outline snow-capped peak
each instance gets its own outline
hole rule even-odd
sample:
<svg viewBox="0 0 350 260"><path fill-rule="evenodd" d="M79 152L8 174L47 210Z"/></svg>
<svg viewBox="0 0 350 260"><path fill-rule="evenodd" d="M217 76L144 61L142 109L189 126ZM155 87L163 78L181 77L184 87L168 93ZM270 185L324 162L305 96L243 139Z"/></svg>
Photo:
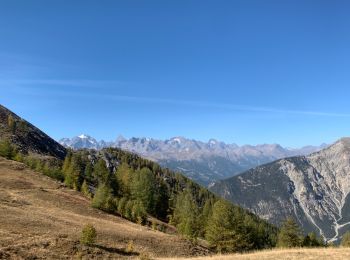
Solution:
<svg viewBox="0 0 350 260"><path fill-rule="evenodd" d="M82 139L86 139L90 137L84 134L80 134L82 135L77 136Z"/></svg>

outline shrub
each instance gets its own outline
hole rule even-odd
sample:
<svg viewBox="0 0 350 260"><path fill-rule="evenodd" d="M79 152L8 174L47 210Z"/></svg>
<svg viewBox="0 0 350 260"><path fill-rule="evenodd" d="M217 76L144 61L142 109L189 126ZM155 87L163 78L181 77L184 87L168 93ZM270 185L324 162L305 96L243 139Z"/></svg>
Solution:
<svg viewBox="0 0 350 260"><path fill-rule="evenodd" d="M97 236L97 234L96 230L92 224L88 224L83 227L81 235L80 242L84 245L90 246L94 244Z"/></svg>
<svg viewBox="0 0 350 260"><path fill-rule="evenodd" d="M24 156L19 152L15 155L14 159L15 161L22 162L23 164L24 160Z"/></svg>
<svg viewBox="0 0 350 260"><path fill-rule="evenodd" d="M8 159L13 159L15 157L16 153L15 149L14 148L8 140L5 140L0 142L0 156L2 156Z"/></svg>

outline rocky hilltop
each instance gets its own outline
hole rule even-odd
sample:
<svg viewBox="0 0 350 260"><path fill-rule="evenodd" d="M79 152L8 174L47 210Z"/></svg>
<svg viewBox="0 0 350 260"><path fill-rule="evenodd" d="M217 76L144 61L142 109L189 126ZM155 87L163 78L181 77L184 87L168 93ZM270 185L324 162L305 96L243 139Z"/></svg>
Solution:
<svg viewBox="0 0 350 260"><path fill-rule="evenodd" d="M8 140L12 143L23 153L33 153L48 156L52 156L63 160L66 154L66 149L62 145L55 141L46 134L36 127L6 108L0 104L0 140Z"/></svg>
<svg viewBox="0 0 350 260"><path fill-rule="evenodd" d="M350 202L349 198L350 188L350 138L344 138L325 149L307 156L301 156L282 159L250 170L240 175L215 183L211 188L215 193L250 210L273 223L279 224L284 219L289 216L293 216L306 231L315 231L329 241L336 242L346 230L350 230Z"/></svg>

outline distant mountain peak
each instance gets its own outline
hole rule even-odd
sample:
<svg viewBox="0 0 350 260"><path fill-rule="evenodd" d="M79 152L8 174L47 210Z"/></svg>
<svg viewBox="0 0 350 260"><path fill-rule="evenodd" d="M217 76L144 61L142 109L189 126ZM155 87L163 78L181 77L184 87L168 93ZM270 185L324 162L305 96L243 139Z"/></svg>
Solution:
<svg viewBox="0 0 350 260"><path fill-rule="evenodd" d="M82 139L87 139L91 137L85 134L80 134L82 135L77 136Z"/></svg>
<svg viewBox="0 0 350 260"><path fill-rule="evenodd" d="M249 145L239 146L235 144L226 144L213 138L210 139L206 142L190 139L181 136L177 136L164 140L160 140L143 137L134 137L127 139L119 135L116 141L108 142L98 141L86 134L73 138L64 138L60 140L60 143L67 147L75 149L87 148L92 149L101 149L108 146L121 148L121 149L133 152L147 158L158 162L164 166L184 172L188 176L201 184L206 185L214 181L230 177L250 168L282 158L298 155L305 155L321 149L317 147L309 147L306 149L295 149L291 150L284 148L278 144Z"/></svg>

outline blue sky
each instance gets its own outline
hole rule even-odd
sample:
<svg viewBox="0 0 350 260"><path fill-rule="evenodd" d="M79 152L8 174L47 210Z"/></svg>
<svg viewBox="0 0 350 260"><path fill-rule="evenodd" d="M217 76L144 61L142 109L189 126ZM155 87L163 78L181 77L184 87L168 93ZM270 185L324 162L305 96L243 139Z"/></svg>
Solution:
<svg viewBox="0 0 350 260"><path fill-rule="evenodd" d="M287 146L296 147L308 144L329 143L341 137L350 135L350 108L349 104L350 88L350 17L348 13L350 6L349 1L287 1L252 0L232 1L192 1L188 0L164 1L27 1L0 1L0 102L39 127L56 139L87 133L99 139L112 140L121 134L127 137L144 136L164 139L174 136L182 136L202 140L212 138L240 144L277 143Z"/></svg>

